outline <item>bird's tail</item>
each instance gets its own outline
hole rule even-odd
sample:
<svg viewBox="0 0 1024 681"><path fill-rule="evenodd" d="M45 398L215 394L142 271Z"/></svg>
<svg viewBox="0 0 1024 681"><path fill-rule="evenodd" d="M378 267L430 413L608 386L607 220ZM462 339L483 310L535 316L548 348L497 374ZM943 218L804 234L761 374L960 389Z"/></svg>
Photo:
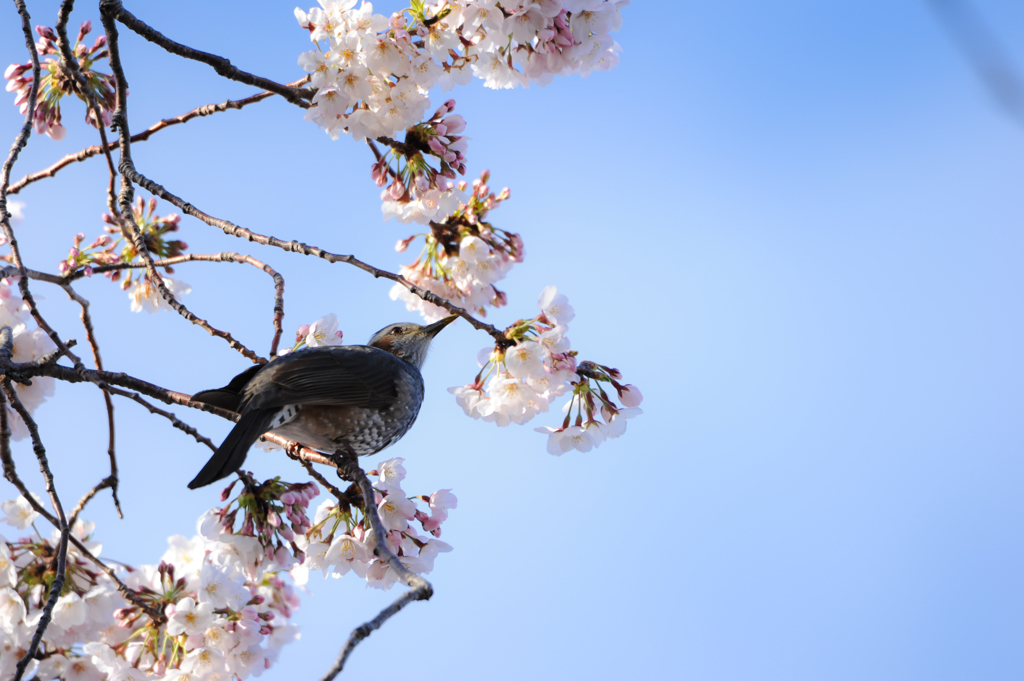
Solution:
<svg viewBox="0 0 1024 681"><path fill-rule="evenodd" d="M238 470L244 462L249 448L259 437L267 431L273 420L275 410L261 410L257 409L243 414L225 440L198 474L187 486L192 490L212 483L225 477Z"/></svg>

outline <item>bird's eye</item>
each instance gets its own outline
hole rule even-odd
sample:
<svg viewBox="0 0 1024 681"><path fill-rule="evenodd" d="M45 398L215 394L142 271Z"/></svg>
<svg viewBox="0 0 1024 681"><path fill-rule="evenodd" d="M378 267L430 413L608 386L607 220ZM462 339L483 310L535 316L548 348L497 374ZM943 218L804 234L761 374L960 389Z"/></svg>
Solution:
<svg viewBox="0 0 1024 681"><path fill-rule="evenodd" d="M399 335L403 332L402 331L401 327L395 327L390 331L391 335Z"/></svg>

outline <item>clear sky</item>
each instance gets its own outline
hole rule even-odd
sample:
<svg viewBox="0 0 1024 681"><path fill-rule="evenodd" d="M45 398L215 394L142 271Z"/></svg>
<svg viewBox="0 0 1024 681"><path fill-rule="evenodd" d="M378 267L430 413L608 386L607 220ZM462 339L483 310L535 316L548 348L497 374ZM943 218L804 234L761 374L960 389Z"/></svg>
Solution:
<svg viewBox="0 0 1024 681"><path fill-rule="evenodd" d="M490 92L478 82L453 94L469 124L469 175L490 167L493 187L511 186L512 199L493 215L496 225L523 234L528 255L505 282L511 304L490 319L499 326L533 314L540 289L555 283L577 309L569 337L583 357L614 365L645 392L644 413L623 437L589 453L550 457L533 425L503 429L466 418L445 389L471 381L485 336L460 323L439 336L424 371L428 397L415 429L387 454L405 457L412 494L452 487L459 498L442 537L456 548L436 561L434 600L414 604L363 643L351 659L350 678L547 679L1007 679L1024 677L1024 544L1022 540L1024 272L1024 127L1004 115L923 2L638 2L624 11L619 69L528 90ZM204 210L261 233L298 239L393 269L412 258L391 248L412 229L382 221L367 149L346 139L333 142L286 102L274 98L248 109L192 121L132 147L139 170ZM104 555L137 564L157 562L171 533L193 534L195 519L218 500L216 489L186 490L209 451L132 403L117 402L124 521L103 494L84 515L97 522ZM244 358L172 314L132 315L126 294L99 277L78 287L92 304L107 366L186 393L219 385L246 366ZM169 36L281 82L298 79L297 55L309 46L287 2L126 2L126 7ZM237 251L265 259L286 277L286 333L332 311L352 343L409 314L386 296L390 286L356 270L247 244L186 218L181 233L194 253ZM98 158L23 191L27 217L18 234L30 267L54 271L76 232L99 233L107 177ZM337 581L313 578L297 620L304 632L265 679L318 679L351 631L398 594L370 590L351 576ZM122 31L133 131L200 105L253 93ZM62 497L72 499L107 474L101 397L90 386L62 386L39 413ZM189 308L263 352L269 347L273 287L262 272L230 265L189 264L176 274L193 286ZM16 169L16 178L96 141L71 104L65 141L34 138ZM992 0L976 7L1024 69L1024 4ZM62 292L35 285L63 335L84 340ZM247 464L259 475L305 479L298 465L255 449ZM0 59L24 62L21 34L9 6L0 21ZM191 412L180 415L216 441L230 430L226 422ZM29 1L35 24L54 25L57 2ZM21 120L9 100L0 107L0 129L12 140ZM35 468L26 442L15 451L26 478ZM99 18L93 3L80 3L72 23Z"/></svg>

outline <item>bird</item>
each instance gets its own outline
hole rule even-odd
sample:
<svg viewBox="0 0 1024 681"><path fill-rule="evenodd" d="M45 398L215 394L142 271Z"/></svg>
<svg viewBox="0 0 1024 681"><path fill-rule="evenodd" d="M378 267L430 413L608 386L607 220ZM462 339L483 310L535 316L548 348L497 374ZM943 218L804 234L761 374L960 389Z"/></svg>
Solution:
<svg viewBox="0 0 1024 681"><path fill-rule="evenodd" d="M253 366L234 378L223 388L198 392L191 399L239 413L240 419L214 454L188 486L191 490L206 486L239 470L252 443L269 431L317 450L362 456L374 454L397 442L413 425L425 396L421 371L432 339L458 316L452 315L427 326L402 322L390 324L373 335L366 345L308 347L278 357L264 365Z"/></svg>

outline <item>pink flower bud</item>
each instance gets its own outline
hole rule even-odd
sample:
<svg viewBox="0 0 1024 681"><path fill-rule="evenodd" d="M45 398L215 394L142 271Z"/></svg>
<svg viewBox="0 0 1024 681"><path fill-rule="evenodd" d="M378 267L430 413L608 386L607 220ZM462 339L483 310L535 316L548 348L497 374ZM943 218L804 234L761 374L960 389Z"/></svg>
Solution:
<svg viewBox="0 0 1024 681"><path fill-rule="evenodd" d="M67 261L63 259L58 265L58 269L61 274L66 274L69 269L69 265Z"/></svg>
<svg viewBox="0 0 1024 681"><path fill-rule="evenodd" d="M388 191L391 199L397 201L401 199L406 193L406 187L397 177L394 182L390 186Z"/></svg>
<svg viewBox="0 0 1024 681"><path fill-rule="evenodd" d="M337 330L335 333L335 335L339 340L343 338L343 331L341 330Z"/></svg>
<svg viewBox="0 0 1024 681"><path fill-rule="evenodd" d="M453 115L446 118L441 123L446 127L448 135L457 135L465 129L467 124L462 115Z"/></svg>
<svg viewBox="0 0 1024 681"><path fill-rule="evenodd" d="M78 36L79 41L91 32L92 28L92 24L91 20L86 20L81 24Z"/></svg>
<svg viewBox="0 0 1024 681"><path fill-rule="evenodd" d="M57 37L53 30L49 27L40 25L35 28L36 32L41 38L55 41Z"/></svg>
<svg viewBox="0 0 1024 681"><path fill-rule="evenodd" d="M636 407L640 405L643 399L642 395L637 387L630 384L627 384L618 390L618 394L622 404L626 407Z"/></svg>
<svg viewBox="0 0 1024 681"><path fill-rule="evenodd" d="M31 68L31 64L12 64L7 67L4 74L4 79L11 80L18 78Z"/></svg>
<svg viewBox="0 0 1024 681"><path fill-rule="evenodd" d="M439 154L445 154L445 149L441 142L435 137L431 137L428 141L428 145L431 150Z"/></svg>
<svg viewBox="0 0 1024 681"><path fill-rule="evenodd" d="M297 330L296 338L296 342L305 338L308 334L310 330L310 324L305 324L300 326Z"/></svg>
<svg viewBox="0 0 1024 681"><path fill-rule="evenodd" d="M278 530L278 532L283 539L290 542L294 540L295 536L292 530L287 526L281 526Z"/></svg>
<svg viewBox="0 0 1024 681"><path fill-rule="evenodd" d="M281 521L280 517L276 511L270 511L267 515L267 521L269 525L276 528L281 526Z"/></svg>
<svg viewBox="0 0 1024 681"><path fill-rule="evenodd" d="M411 243L416 237L415 235L398 241L395 246L395 252L402 252L406 251Z"/></svg>

